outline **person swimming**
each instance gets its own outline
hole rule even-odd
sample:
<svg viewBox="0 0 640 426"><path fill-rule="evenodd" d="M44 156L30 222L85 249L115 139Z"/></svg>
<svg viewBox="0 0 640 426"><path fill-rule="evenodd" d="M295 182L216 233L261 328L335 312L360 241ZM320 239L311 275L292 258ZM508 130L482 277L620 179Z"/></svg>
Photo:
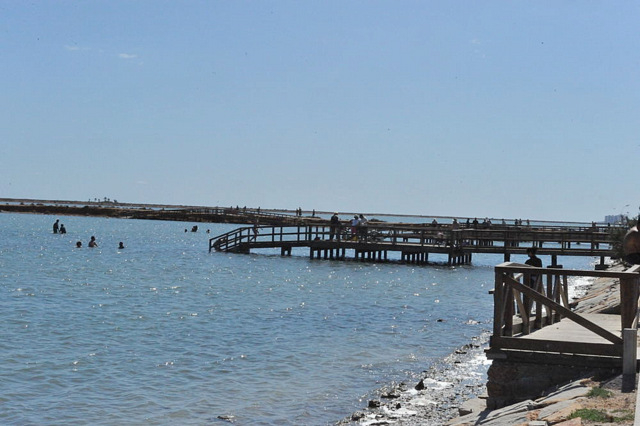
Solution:
<svg viewBox="0 0 640 426"><path fill-rule="evenodd" d="M92 236L88 245L88 246L93 248L98 246L96 241L95 236Z"/></svg>
<svg viewBox="0 0 640 426"><path fill-rule="evenodd" d="M119 242L118 250L119 249L123 249L125 248L123 242Z"/></svg>

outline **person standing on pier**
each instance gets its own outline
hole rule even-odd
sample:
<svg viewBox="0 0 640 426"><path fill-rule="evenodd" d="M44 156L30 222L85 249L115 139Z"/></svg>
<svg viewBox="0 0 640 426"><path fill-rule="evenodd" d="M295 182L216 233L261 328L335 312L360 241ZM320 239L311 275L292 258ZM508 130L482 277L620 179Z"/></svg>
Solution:
<svg viewBox="0 0 640 426"><path fill-rule="evenodd" d="M351 221L351 239L354 240L357 238L357 229L359 222L359 220L358 215L354 215L354 217Z"/></svg>
<svg viewBox="0 0 640 426"><path fill-rule="evenodd" d="M536 256L537 249L535 247L531 247L527 249L527 254L529 258L525 263L525 264L536 267L543 267L541 259Z"/></svg>
<svg viewBox="0 0 640 426"><path fill-rule="evenodd" d="M258 239L257 238L259 234L259 223L257 219L256 219L253 224L253 229L252 227L253 233L253 239L254 241Z"/></svg>
<svg viewBox="0 0 640 426"><path fill-rule="evenodd" d="M358 222L359 234L359 239L362 241L367 241L368 239L368 220L362 213L361 215L360 213Z"/></svg>
<svg viewBox="0 0 640 426"><path fill-rule="evenodd" d="M329 240L333 240L335 236L339 242L340 240L340 229L341 225L337 212L332 215L332 216L330 220L330 229Z"/></svg>
<svg viewBox="0 0 640 426"><path fill-rule="evenodd" d="M537 251L535 247L531 247L527 249L527 255L530 257L524 263L530 266L540 268L543 266L541 259L536 256L536 251ZM531 299L527 296L523 294L523 302L527 316L530 314L532 303ZM536 287L539 275L535 274L531 274L529 279L528 286L534 290L537 290Z"/></svg>

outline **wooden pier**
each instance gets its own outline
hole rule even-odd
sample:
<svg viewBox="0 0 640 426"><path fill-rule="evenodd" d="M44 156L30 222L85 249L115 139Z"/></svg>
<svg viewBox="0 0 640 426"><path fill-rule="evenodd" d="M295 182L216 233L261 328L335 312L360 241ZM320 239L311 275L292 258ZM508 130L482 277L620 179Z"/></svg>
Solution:
<svg viewBox="0 0 640 426"><path fill-rule="evenodd" d="M505 261L509 261L512 254L526 254L526 248L536 247L538 254L551 256L551 265L557 265L558 256L599 256L603 265L604 258L613 254L610 233L607 227L537 227L500 225L485 229L468 228L456 229L450 226L423 226L376 224L358 230L354 236L348 226L332 230L330 225L271 226L243 227L210 239L209 250L244 253L259 249L279 248L282 255L290 255L293 248L300 247L309 248L309 257L315 259L375 261L389 261L392 253L396 253L395 258L408 264L426 264L430 262L430 255L443 255L448 265L470 264L474 253L487 253L502 254Z"/></svg>

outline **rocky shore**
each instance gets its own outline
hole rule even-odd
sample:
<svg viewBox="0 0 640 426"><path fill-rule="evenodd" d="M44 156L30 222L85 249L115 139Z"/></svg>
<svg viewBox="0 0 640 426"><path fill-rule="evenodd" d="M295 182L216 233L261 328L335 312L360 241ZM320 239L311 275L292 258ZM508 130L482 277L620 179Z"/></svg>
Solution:
<svg viewBox="0 0 640 426"><path fill-rule="evenodd" d="M405 426L442 425L449 419L459 414L459 408L465 401L479 397L485 393L487 361L484 354L490 334L487 330L481 335L474 338L472 342L458 349L423 372L418 383L403 383L378 390L380 398L369 401L367 409L355 413L338 423L338 425L401 425Z"/></svg>
<svg viewBox="0 0 640 426"><path fill-rule="evenodd" d="M360 411L341 421L338 425L398 425L407 426L430 425L559 425L566 426L589 425L634 425L637 392L623 391L622 376L617 374L607 376L587 375L552 387L537 399L529 400L492 411L485 408L487 362L484 353L488 345L489 331L474 339L472 343L459 349L424 372L422 380L413 384L404 383L389 389L381 389L379 399L370 401L366 410ZM583 294L575 303L575 311L581 313L616 313L619 306L619 284L616 280L599 278L583 290ZM603 416L595 420L585 414L575 417L575 413L599 413ZM611 270L623 270L623 265L615 265Z"/></svg>

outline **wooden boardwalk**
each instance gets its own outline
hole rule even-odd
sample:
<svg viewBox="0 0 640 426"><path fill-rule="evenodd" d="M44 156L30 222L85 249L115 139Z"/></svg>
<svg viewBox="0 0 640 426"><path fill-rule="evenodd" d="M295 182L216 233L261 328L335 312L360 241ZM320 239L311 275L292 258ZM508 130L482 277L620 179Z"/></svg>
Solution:
<svg viewBox="0 0 640 426"><path fill-rule="evenodd" d="M539 255L551 256L551 265L557 265L558 256L586 256L599 257L603 265L605 257L612 255L610 230L606 227L535 227L499 225L484 229L470 228L455 228L451 226L431 226L372 224L352 235L348 226L337 230L325 225L274 226L244 227L210 239L209 250L245 253L258 249L279 248L282 255L290 255L293 248L300 247L309 248L309 258L340 260L353 259L365 261L387 261L391 259L390 253L397 253L393 257L403 262L414 264L427 264L431 254L444 255L448 264L469 264L474 253L485 253L502 254L506 262L512 254L525 254L528 247L536 247Z"/></svg>
<svg viewBox="0 0 640 426"><path fill-rule="evenodd" d="M538 268L507 262L496 267L494 297L494 322L493 333L487 355L488 359L506 359L519 360L526 356L527 362L550 362L570 355L572 363L580 362L587 365L602 366L608 364L617 367L627 364L627 371L635 373L637 362L638 303L640 280L640 264L625 271L590 271ZM606 278L620 281L620 314L604 314L600 313L580 314L573 312L567 296L568 290L568 277L583 277Z"/></svg>

